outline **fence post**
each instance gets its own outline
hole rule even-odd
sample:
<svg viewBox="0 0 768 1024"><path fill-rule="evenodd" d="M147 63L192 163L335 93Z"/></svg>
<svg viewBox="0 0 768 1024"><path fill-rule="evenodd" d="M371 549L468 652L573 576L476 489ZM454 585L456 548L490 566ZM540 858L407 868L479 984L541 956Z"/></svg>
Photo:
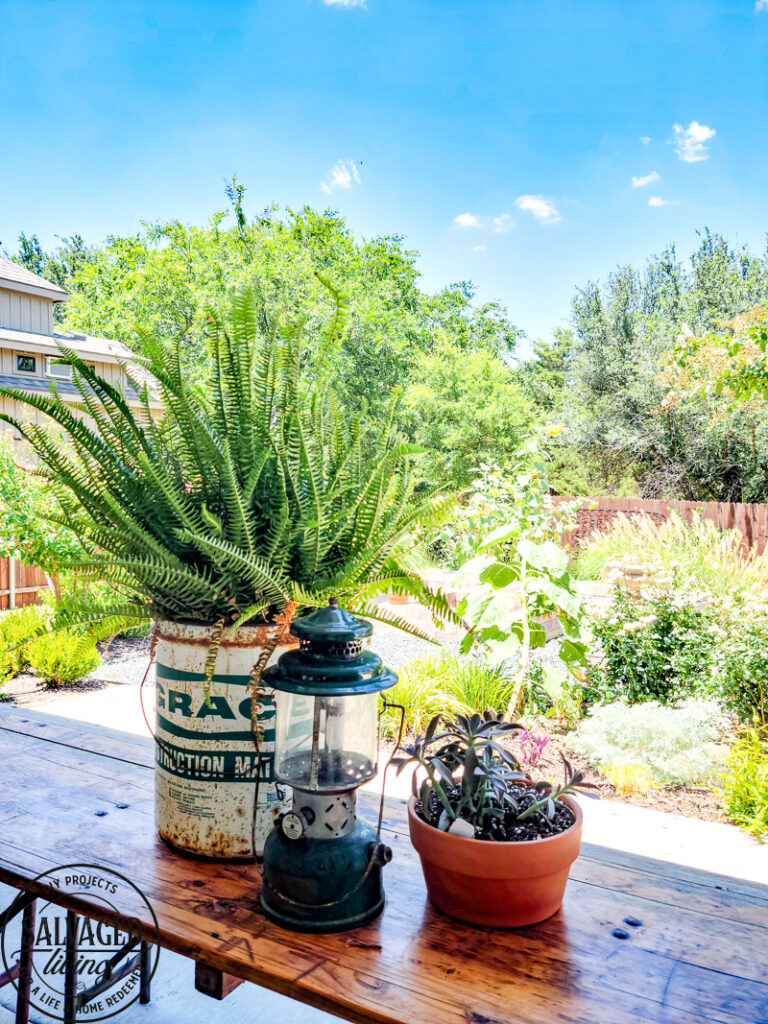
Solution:
<svg viewBox="0 0 768 1024"><path fill-rule="evenodd" d="M8 564L9 566L9 575L8 594L9 600L8 605L9 609L14 609L16 606L16 561L14 557L10 555Z"/></svg>

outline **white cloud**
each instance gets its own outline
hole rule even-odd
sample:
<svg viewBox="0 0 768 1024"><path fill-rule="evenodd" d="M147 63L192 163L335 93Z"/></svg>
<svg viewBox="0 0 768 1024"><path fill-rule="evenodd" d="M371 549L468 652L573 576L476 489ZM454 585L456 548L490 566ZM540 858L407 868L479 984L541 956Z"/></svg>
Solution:
<svg viewBox="0 0 768 1024"><path fill-rule="evenodd" d="M323 0L324 4L330 6L341 6L346 8L365 7L366 3L366 0Z"/></svg>
<svg viewBox="0 0 768 1024"><path fill-rule="evenodd" d="M707 141L716 135L716 131L708 126L700 124L694 120L686 128L679 124L674 124L674 129L677 146L676 151L679 158L685 162L697 162L707 160L709 156Z"/></svg>
<svg viewBox="0 0 768 1024"><path fill-rule="evenodd" d="M461 228L479 228L483 226L479 218L475 215L469 212L466 212L458 215L454 218L454 224Z"/></svg>
<svg viewBox="0 0 768 1024"><path fill-rule="evenodd" d="M356 165L351 161L340 160L332 169L330 173L330 180L322 182L320 187L325 193L330 194L339 190L349 190L353 188L355 184L361 184L361 178Z"/></svg>
<svg viewBox="0 0 768 1024"><path fill-rule="evenodd" d="M493 230L497 233L506 233L514 228L515 225L510 214L506 212L492 218Z"/></svg>
<svg viewBox="0 0 768 1024"><path fill-rule="evenodd" d="M669 205L679 205L679 200L666 200L659 196L651 196L648 200L648 206L657 208Z"/></svg>
<svg viewBox="0 0 768 1024"><path fill-rule="evenodd" d="M651 173L645 176L633 176L631 182L633 188L641 188L660 180L660 176L657 171L652 171Z"/></svg>
<svg viewBox="0 0 768 1024"><path fill-rule="evenodd" d="M554 223L560 221L561 218L552 200L542 195L525 194L518 197L515 201L515 206L521 210L531 212L536 219L543 223Z"/></svg>
<svg viewBox="0 0 768 1024"><path fill-rule="evenodd" d="M768 11L768 0L756 0L755 5L755 12Z"/></svg>
<svg viewBox="0 0 768 1024"><path fill-rule="evenodd" d="M478 245L474 246L472 251L475 252L482 252L486 250L486 246L484 245Z"/></svg>
<svg viewBox="0 0 768 1024"><path fill-rule="evenodd" d="M639 141L645 146L646 146L652 141L651 137L645 136L640 136Z"/></svg>

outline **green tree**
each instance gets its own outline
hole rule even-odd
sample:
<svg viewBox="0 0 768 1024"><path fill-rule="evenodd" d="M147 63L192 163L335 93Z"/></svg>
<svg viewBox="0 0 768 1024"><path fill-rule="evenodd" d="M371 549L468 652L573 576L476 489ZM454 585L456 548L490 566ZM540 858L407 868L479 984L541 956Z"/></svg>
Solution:
<svg viewBox="0 0 768 1024"><path fill-rule="evenodd" d="M673 347L682 330L701 333L768 298L768 257L751 255L745 248L733 248L723 237L706 230L688 268L679 261L673 247L651 260L642 272L629 266L620 268L602 285L593 282L578 290L573 303L573 320L577 340L573 363L573 387L568 390L564 412L577 448L593 467L598 467L604 483L616 487L631 472L644 495L698 500L761 501L768 495L768 430L764 422L714 406L703 397L683 403L669 402L670 383L661 372L663 355Z"/></svg>
<svg viewBox="0 0 768 1024"><path fill-rule="evenodd" d="M57 596L60 595L59 574L67 561L83 553L73 533L67 528L55 522L56 517L61 517L61 509L50 488L42 478L20 463L5 436L0 435L0 557L15 557L30 565L36 565L52 577Z"/></svg>
<svg viewBox="0 0 768 1024"><path fill-rule="evenodd" d="M339 213L309 208L281 212L273 205L249 220L245 211L245 187L234 178L227 189L233 216L219 209L204 226L187 226L178 221L146 224L134 236L109 236L103 245L88 249L76 235L50 255L43 253L36 238L22 238L18 260L68 288L67 327L133 344L143 333L168 342L181 338L191 363L205 361L206 303L220 304L230 287L256 282L268 313L288 319L312 309L304 325L307 360L310 364L321 340L321 327L333 306L315 276L318 272L350 297L350 329L343 351L334 354L331 373L339 398L354 409L366 404L374 411L383 412L395 388L409 381L417 357L447 338L464 351L513 352L518 333L503 308L494 302L475 306L473 285L463 281L430 296L419 288L418 253L405 247L402 237L389 234L368 240L356 238Z"/></svg>
<svg viewBox="0 0 768 1024"><path fill-rule="evenodd" d="M575 349L574 331L557 327L553 333L553 338L549 341L536 340L533 344L533 356L520 368L520 382L537 408L547 415L556 415L561 412L566 388L572 381L572 366Z"/></svg>
<svg viewBox="0 0 768 1024"><path fill-rule="evenodd" d="M416 360L410 383L405 387L401 404L403 424L408 435L432 453L427 465L431 483L442 476L459 488L467 487L480 461L504 463L518 449L536 415L535 409L518 382L510 366L490 350L465 350L443 337L430 352L421 353Z"/></svg>

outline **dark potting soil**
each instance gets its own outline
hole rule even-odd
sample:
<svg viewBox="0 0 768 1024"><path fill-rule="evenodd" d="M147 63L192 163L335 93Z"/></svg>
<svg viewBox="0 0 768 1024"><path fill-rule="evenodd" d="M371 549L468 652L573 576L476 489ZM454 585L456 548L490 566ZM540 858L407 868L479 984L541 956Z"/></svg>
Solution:
<svg viewBox="0 0 768 1024"><path fill-rule="evenodd" d="M503 818L495 817L487 819L484 827L475 829L475 839L506 842L527 841L544 839L563 832L575 823L575 815L566 805L556 801L554 814L550 819L540 811L521 821L511 808L506 811ZM529 785L512 783L508 786L508 793L516 800L520 814L538 799L541 795L533 793ZM437 829L443 808L433 792L428 801L428 808L426 812L420 801L417 805L417 813L428 823ZM452 806L457 806L459 799L459 788L447 794Z"/></svg>

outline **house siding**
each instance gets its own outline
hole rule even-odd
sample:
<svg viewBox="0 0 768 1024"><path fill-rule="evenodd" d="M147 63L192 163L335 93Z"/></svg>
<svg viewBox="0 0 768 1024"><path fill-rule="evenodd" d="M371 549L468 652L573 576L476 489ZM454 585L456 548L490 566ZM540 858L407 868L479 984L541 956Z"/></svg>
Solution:
<svg viewBox="0 0 768 1024"><path fill-rule="evenodd" d="M22 330L37 334L50 335L53 330L53 303L48 299L6 289L0 287L0 325L11 329Z"/></svg>

